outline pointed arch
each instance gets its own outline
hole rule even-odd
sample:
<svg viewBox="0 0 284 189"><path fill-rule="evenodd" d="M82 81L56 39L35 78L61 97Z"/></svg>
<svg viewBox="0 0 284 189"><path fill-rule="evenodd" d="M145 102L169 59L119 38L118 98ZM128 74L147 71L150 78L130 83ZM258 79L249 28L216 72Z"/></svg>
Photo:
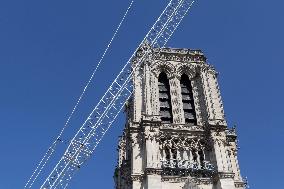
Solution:
<svg viewBox="0 0 284 189"><path fill-rule="evenodd" d="M197 123L195 108L191 82L186 74L182 74L180 81L181 92L183 107L185 122L185 123L190 124L196 125Z"/></svg>
<svg viewBox="0 0 284 189"><path fill-rule="evenodd" d="M188 76L190 80L194 78L194 76L195 78L198 72L197 70L198 70L197 66L194 64L182 63L178 65L176 69L177 76L180 78L183 74L184 74Z"/></svg>
<svg viewBox="0 0 284 189"><path fill-rule="evenodd" d="M160 110L160 114L162 123L173 123L172 108L171 102L170 87L168 78L165 72L161 72L159 75L158 80L159 94Z"/></svg>
<svg viewBox="0 0 284 189"><path fill-rule="evenodd" d="M154 74L157 78L158 77L160 73L164 72L166 74L168 78L172 78L174 74L175 72L176 74L175 68L170 62L162 61L159 61L155 62L155 63L151 65L151 70Z"/></svg>

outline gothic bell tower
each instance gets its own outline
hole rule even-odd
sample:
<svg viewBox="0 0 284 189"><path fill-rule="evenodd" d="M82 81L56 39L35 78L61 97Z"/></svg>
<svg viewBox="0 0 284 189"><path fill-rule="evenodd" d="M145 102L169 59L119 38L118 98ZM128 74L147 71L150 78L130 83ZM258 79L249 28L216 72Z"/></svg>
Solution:
<svg viewBox="0 0 284 189"><path fill-rule="evenodd" d="M164 48L153 48L146 45L137 52L138 57L144 49L151 50L151 55L138 67L134 69L133 82L133 94L127 103L125 110L127 119L123 133L119 140L118 149L118 163L114 174L116 189L243 189L247 186L241 176L237 156L237 146L235 129L229 129L225 119L223 105L217 80L217 73L213 67L207 64L204 54L199 50Z"/></svg>

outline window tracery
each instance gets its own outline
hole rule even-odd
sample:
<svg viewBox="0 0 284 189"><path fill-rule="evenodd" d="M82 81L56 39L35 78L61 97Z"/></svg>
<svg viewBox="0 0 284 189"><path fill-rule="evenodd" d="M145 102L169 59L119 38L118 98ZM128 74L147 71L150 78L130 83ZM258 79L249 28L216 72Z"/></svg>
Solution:
<svg viewBox="0 0 284 189"><path fill-rule="evenodd" d="M208 160L205 156L205 141L201 139L181 137L164 136L160 138L160 145L162 160L162 167L165 175L186 174L192 174L201 173L201 176L210 174L214 172L214 168L212 164Z"/></svg>

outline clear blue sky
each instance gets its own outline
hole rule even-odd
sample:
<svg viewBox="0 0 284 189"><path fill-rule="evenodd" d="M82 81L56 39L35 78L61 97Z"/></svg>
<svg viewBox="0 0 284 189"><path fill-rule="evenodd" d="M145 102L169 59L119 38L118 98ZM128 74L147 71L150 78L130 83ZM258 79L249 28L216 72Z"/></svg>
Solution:
<svg viewBox="0 0 284 189"><path fill-rule="evenodd" d="M1 0L0 5L0 123L1 128L0 137L0 189L17 189L22 188L43 154L63 125L90 74L100 57L130 0L83 0L79 1L69 0L43 0L11 0L7 1ZM239 136L239 158L242 175L248 177L251 188L262 189L282 187L284 163L283 165L284 130L283 123L284 89L283 80L284 8L284 1L280 0L198 0L191 12L185 19L169 43L169 47L179 47L201 49L206 53L210 64L213 64L220 73L219 80L227 119L230 125L236 124ZM106 59L81 106L71 123L71 128L76 129L91 110L147 31L166 4L166 0L136 0L133 9ZM71 184L70 189L113 188L113 172L117 158L116 147L118 138L124 125L124 117L121 115L96 151L96 155L81 169Z"/></svg>

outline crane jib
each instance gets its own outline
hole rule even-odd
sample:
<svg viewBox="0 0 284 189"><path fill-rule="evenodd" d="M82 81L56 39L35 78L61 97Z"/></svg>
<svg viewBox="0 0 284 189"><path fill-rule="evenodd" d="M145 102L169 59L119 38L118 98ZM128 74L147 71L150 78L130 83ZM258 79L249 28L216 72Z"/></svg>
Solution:
<svg viewBox="0 0 284 189"><path fill-rule="evenodd" d="M97 146L116 118L126 102L132 94L132 75L134 70L144 61L148 58L151 52L149 47L164 47L189 10L192 6L194 2L193 0L171 0L137 48L104 95L85 121L68 146L64 154L49 175L42 184L41 189L62 188L66 188L77 170L86 162L93 153Z"/></svg>

